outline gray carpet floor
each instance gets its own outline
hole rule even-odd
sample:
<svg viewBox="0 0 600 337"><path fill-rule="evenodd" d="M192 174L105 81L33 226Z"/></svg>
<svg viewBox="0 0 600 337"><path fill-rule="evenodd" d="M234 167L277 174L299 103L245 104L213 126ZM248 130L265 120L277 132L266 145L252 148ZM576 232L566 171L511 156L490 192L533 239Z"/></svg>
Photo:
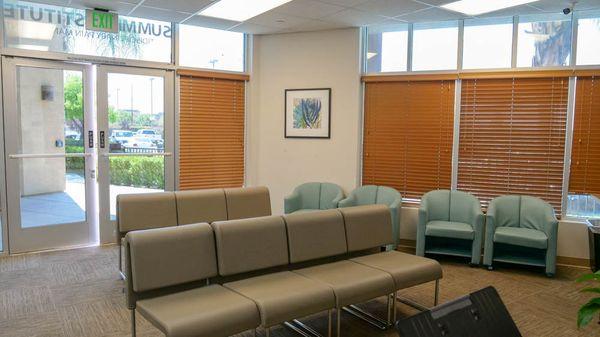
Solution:
<svg viewBox="0 0 600 337"><path fill-rule="evenodd" d="M105 246L0 258L0 337L103 336L130 336L129 312L126 308L122 288L123 282L117 278L117 263L118 251L116 246ZM577 308L592 296L578 292L584 286L573 281L588 270L566 267L559 267L556 277L549 280L542 272L505 265L492 272L479 268L471 268L459 260L441 259L445 275L441 283L441 302L453 299L490 285L496 286L523 336L600 336L600 325L593 323L585 330L577 330L575 323ZM398 336L394 331L379 331L344 313L342 322L343 336L356 337ZM402 291L401 295L430 306L433 300L433 284L427 284ZM138 315L138 336L163 336L160 332ZM326 315L320 314L303 320L323 333L326 329ZM385 311L384 299L380 299L364 304L365 308L382 315ZM273 336L298 336L286 328L278 327L271 331ZM398 303L400 317L412 315L417 311ZM253 336L248 332L240 336Z"/></svg>

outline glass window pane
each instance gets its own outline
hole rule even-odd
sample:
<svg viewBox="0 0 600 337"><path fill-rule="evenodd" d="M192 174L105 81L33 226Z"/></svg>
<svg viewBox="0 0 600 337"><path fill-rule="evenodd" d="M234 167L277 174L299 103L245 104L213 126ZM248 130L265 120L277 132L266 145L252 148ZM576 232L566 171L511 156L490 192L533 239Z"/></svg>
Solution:
<svg viewBox="0 0 600 337"><path fill-rule="evenodd" d="M18 99L20 130L20 154L67 154L66 158L47 157L22 159L20 167L21 209L21 227L25 228L82 222L86 220L86 212L85 161L83 157L67 156L76 154L80 155L84 153L84 127L83 74L79 71L65 71L60 69L17 67L18 87Z"/></svg>
<svg viewBox="0 0 600 337"><path fill-rule="evenodd" d="M391 27L387 27L385 31L373 29L369 28L368 40L367 63L367 72L373 73L382 72L401 72L407 70L408 36L408 23Z"/></svg>
<svg viewBox="0 0 600 337"><path fill-rule="evenodd" d="M458 30L458 23L455 21L430 24L414 24L412 61L413 65L412 70L418 71L425 70L448 70L457 68Z"/></svg>
<svg viewBox="0 0 600 337"><path fill-rule="evenodd" d="M179 25L179 62L181 66L244 72L244 34L240 33L187 25Z"/></svg>
<svg viewBox="0 0 600 337"><path fill-rule="evenodd" d="M503 19L465 20L464 33L463 66L464 69L501 68L511 68L512 42L512 31L513 29L512 18L501 18Z"/></svg>
<svg viewBox="0 0 600 337"><path fill-rule="evenodd" d="M545 15L543 16L530 16L520 17L518 32L517 57L517 67L535 67L558 66L567 66L570 62L571 40L572 33L570 16L560 15L562 16Z"/></svg>
<svg viewBox="0 0 600 337"><path fill-rule="evenodd" d="M109 73L108 78L108 91L109 149L110 153L164 153L164 77L115 73ZM165 169L164 156L124 156L122 157L111 157L109 170L110 180L110 209L111 219L115 220L116 208L116 199L119 194L128 194L164 191L164 175Z"/></svg>
<svg viewBox="0 0 600 337"><path fill-rule="evenodd" d="M582 218L589 219L600 219L600 199L592 195L582 194L569 194L568 198L567 207L567 216L572 217Z"/></svg>
<svg viewBox="0 0 600 337"><path fill-rule="evenodd" d="M577 65L591 65L600 64L600 12L597 17L579 19L578 23L577 44Z"/></svg>
<svg viewBox="0 0 600 337"><path fill-rule="evenodd" d="M120 32L117 34L85 30L85 10L12 0L4 2L4 24L5 46L11 48L45 51L149 61L163 62L167 63L171 62L171 23L123 16L119 16Z"/></svg>

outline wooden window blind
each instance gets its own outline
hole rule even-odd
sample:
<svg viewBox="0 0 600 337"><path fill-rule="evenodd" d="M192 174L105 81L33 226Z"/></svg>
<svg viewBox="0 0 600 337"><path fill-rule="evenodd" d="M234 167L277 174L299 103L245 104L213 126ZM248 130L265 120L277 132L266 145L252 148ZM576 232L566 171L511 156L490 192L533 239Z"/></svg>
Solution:
<svg viewBox="0 0 600 337"><path fill-rule="evenodd" d="M493 197L509 194L520 194L537 196L552 204L556 211L560 214L561 208L568 95L568 77L545 78L470 79L462 81L461 100L458 176L458 189L468 191L479 197L485 207Z"/></svg>
<svg viewBox="0 0 600 337"><path fill-rule="evenodd" d="M403 197L414 201L419 200L424 193L436 189L449 189L451 185L452 152L453 140L453 123L455 80L450 80L424 81L376 82L366 83L363 152L363 164L362 183L391 186L400 191Z"/></svg>
<svg viewBox="0 0 600 337"><path fill-rule="evenodd" d="M593 76L589 77L578 77L576 89L575 110L573 132L573 140L569 187L569 192L573 194L592 194L600 197L600 76Z"/></svg>
<svg viewBox="0 0 600 337"><path fill-rule="evenodd" d="M245 109L245 81L241 79L231 79L211 77L202 77L187 73L180 73L180 104L179 127L179 190L227 187L241 187L244 182L244 131Z"/></svg>

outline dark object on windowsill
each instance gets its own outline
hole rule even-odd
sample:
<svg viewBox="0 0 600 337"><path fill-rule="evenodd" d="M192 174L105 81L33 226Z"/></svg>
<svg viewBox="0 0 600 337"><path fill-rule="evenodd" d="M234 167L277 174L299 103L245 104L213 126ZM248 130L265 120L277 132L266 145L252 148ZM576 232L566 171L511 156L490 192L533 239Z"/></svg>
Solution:
<svg viewBox="0 0 600 337"><path fill-rule="evenodd" d="M492 287L487 287L469 295L438 306L405 319L398 322L396 326L400 336L439 337L518 337L522 336L496 290Z"/></svg>
<svg viewBox="0 0 600 337"><path fill-rule="evenodd" d="M590 267L593 272L600 270L600 220L588 220L588 235L589 239L590 261Z"/></svg>

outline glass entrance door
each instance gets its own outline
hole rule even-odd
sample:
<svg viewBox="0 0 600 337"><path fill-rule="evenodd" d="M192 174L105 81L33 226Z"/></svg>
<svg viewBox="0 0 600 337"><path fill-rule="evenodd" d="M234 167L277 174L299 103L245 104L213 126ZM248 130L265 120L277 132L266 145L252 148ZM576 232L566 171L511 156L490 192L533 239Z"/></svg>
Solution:
<svg viewBox="0 0 600 337"><path fill-rule="evenodd" d="M87 244L95 241L94 226L94 163L92 102L92 91L87 83L91 72L90 66L57 62L3 58L3 91L6 158L6 180L10 253L16 253Z"/></svg>
<svg viewBox="0 0 600 337"><path fill-rule="evenodd" d="M98 95L99 165L100 239L100 243L115 242L116 199L119 194L148 193L174 189L174 164L173 153L174 143L173 139L174 129L173 121L174 101L174 75L171 71L107 66L98 66L97 71Z"/></svg>

